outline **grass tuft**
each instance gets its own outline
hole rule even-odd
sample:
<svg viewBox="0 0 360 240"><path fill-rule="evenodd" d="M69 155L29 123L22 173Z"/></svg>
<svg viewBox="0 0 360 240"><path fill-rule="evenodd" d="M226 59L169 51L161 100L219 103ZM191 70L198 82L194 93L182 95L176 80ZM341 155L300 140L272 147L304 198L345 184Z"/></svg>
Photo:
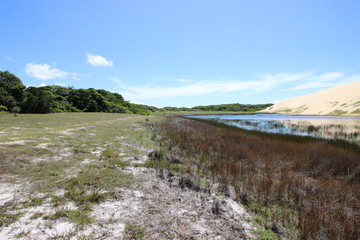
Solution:
<svg viewBox="0 0 360 240"><path fill-rule="evenodd" d="M131 224L130 224L125 226L125 235L124 239L128 239L131 240L131 239L135 240L139 239L143 239L143 238L145 234L145 229L141 227L139 225Z"/></svg>

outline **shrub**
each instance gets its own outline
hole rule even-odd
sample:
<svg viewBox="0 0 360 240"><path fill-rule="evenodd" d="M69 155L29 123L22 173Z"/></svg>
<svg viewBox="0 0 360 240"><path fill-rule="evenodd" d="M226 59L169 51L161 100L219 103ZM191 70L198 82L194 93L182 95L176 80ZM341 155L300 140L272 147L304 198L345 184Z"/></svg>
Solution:
<svg viewBox="0 0 360 240"><path fill-rule="evenodd" d="M6 106L0 105L0 112L7 112L8 110Z"/></svg>

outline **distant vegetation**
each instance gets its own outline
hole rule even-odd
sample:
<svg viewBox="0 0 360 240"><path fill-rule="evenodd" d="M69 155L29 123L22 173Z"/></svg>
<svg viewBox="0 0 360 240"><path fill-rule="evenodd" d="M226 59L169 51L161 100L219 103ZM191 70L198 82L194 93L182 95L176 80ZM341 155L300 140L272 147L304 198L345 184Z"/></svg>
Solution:
<svg viewBox="0 0 360 240"><path fill-rule="evenodd" d="M254 112L262 110L273 105L274 104L258 104L254 105L248 104L240 104L237 103L233 104L225 104L215 105L201 106L197 106L190 108L180 107L182 108L170 107L164 107L163 109L167 111L205 111L226 112Z"/></svg>
<svg viewBox="0 0 360 240"><path fill-rule="evenodd" d="M24 86L21 80L13 74L7 71L4 72L0 71L0 111L6 111L14 113L49 113L72 112L97 112L120 113L130 113L147 115L155 111L186 111L191 112L195 111L216 112L255 112L267 108L273 104L259 104L255 105L245 104L224 104L218 105L198 106L190 108L180 107L165 107L162 109L150 106L138 104L134 104L124 100L120 94L107 91L102 89L98 90L92 88L86 89L75 89L71 87L52 86L36 87L31 86L29 87Z"/></svg>
<svg viewBox="0 0 360 240"><path fill-rule="evenodd" d="M120 113L149 114L158 108L137 104L133 104L124 100L120 94L111 92L104 90L96 90L92 88L86 89L75 89L71 87L52 86L38 87L25 87L19 78L7 71L4 72L0 71L0 111L7 111L15 113L48 113L71 112L99 112Z"/></svg>

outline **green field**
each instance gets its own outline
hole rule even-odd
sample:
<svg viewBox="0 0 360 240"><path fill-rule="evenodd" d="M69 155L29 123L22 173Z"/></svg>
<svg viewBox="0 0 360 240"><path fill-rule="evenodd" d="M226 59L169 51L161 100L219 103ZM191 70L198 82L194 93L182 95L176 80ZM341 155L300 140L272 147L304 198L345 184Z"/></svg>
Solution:
<svg viewBox="0 0 360 240"><path fill-rule="evenodd" d="M6 197L6 190L14 195L14 199L6 199L6 204L0 205L0 229L10 226L21 217L27 215L35 221L40 218L43 224L53 224L57 219L64 218L80 229L92 222L91 211L94 205L114 196L117 187L130 188L136 180L132 174L121 170L130 164L128 158L134 158L140 155L139 149L153 149L153 144L149 137L149 133L144 129L144 124L160 118L157 116L145 116L125 114L95 113L68 113L39 115L31 114L21 114L16 116L4 113L0 115L0 183L2 187L2 193ZM52 210L35 212L28 210L38 206L46 206ZM17 231L14 227L14 238L26 236L26 232ZM70 203L75 203L75 207L71 208L65 207Z"/></svg>

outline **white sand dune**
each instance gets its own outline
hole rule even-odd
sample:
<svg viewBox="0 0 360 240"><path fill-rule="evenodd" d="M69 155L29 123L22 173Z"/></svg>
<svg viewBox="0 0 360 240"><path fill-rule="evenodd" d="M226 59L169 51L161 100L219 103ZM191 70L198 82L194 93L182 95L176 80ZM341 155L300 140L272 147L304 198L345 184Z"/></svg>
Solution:
<svg viewBox="0 0 360 240"><path fill-rule="evenodd" d="M288 99L280 102L262 111L264 112L275 113L299 114L320 115L360 115L360 81L359 81L326 89L309 94Z"/></svg>

